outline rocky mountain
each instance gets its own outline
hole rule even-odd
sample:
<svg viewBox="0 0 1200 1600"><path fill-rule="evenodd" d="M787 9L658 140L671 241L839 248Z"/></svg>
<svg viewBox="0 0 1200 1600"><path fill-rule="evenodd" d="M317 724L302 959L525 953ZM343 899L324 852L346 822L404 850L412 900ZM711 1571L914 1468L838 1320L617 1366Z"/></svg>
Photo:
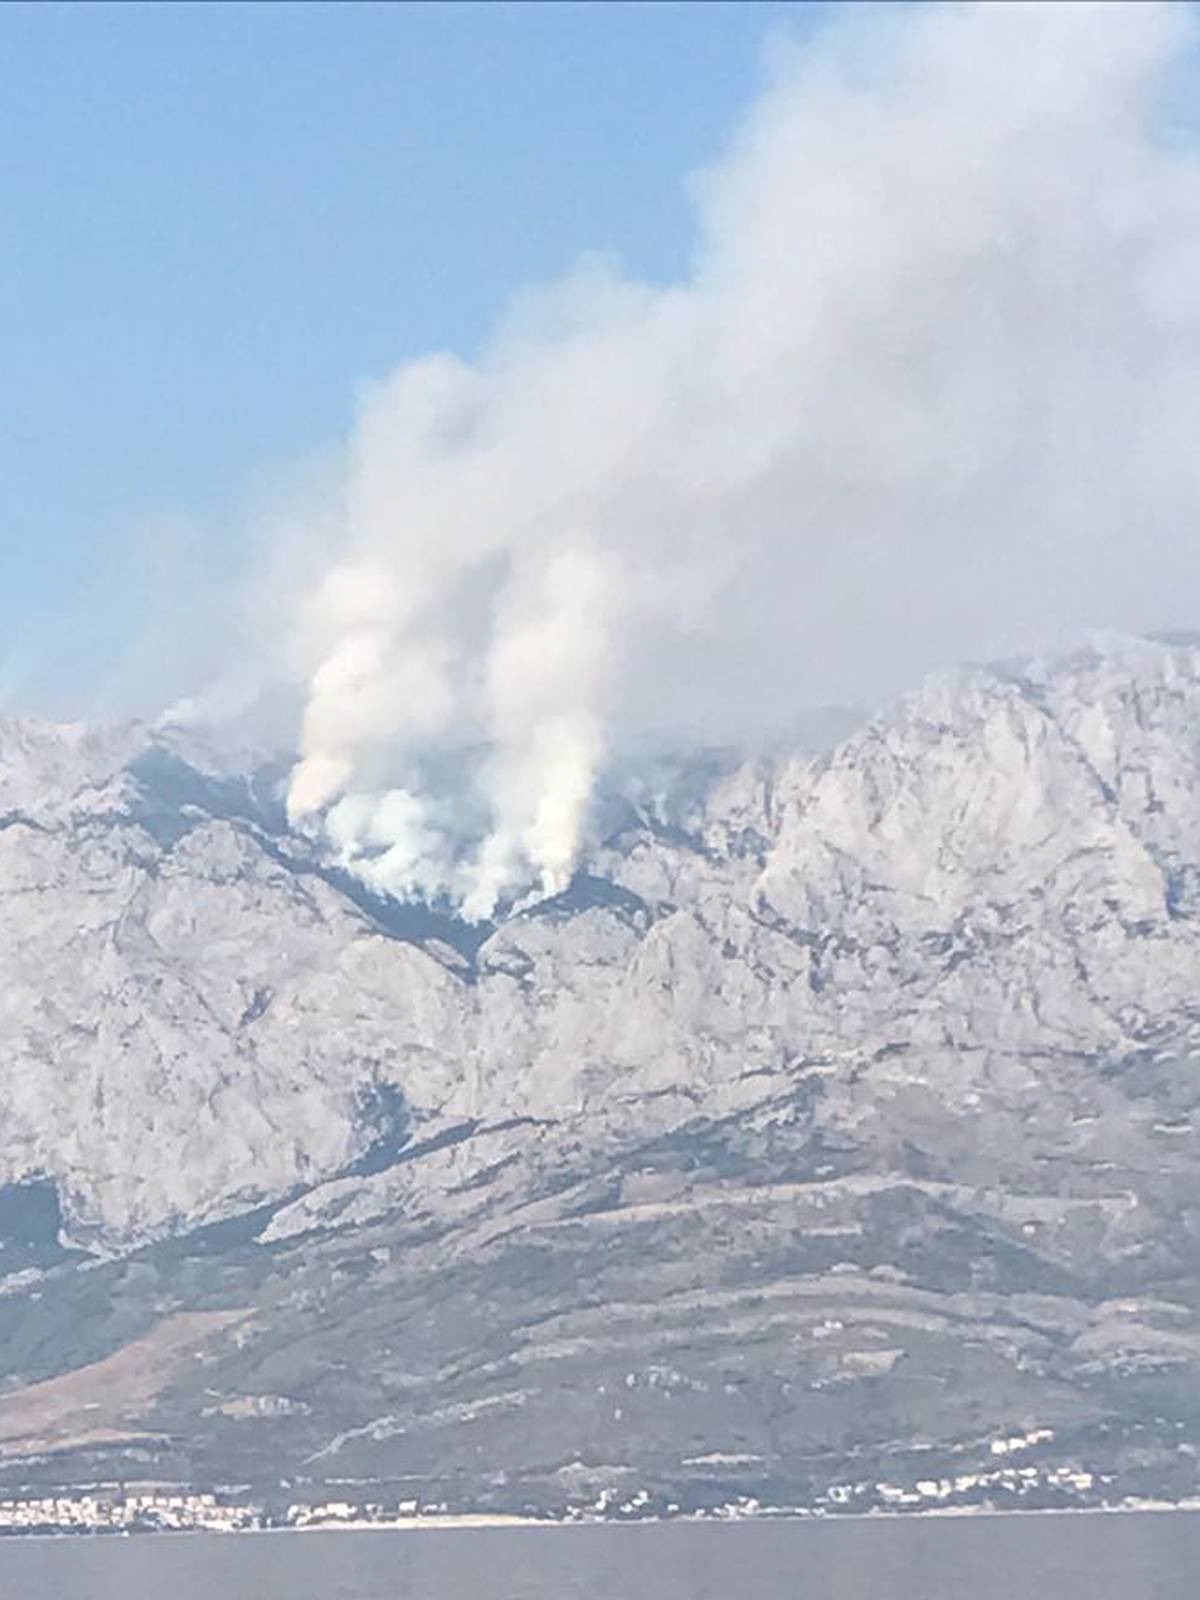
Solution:
<svg viewBox="0 0 1200 1600"><path fill-rule="evenodd" d="M377 1502L635 1511L744 1502L830 1507L1192 1494L1200 1431L1200 652L1186 642L1107 641L1065 656L939 678L826 753L745 764L716 759L612 800L612 828L563 894L485 927L375 897L285 825L277 769L231 772L176 734L0 721L0 1023L4 1092L0 1155L0 1484L58 1486L100 1480L242 1485L271 1504L350 1482Z"/></svg>

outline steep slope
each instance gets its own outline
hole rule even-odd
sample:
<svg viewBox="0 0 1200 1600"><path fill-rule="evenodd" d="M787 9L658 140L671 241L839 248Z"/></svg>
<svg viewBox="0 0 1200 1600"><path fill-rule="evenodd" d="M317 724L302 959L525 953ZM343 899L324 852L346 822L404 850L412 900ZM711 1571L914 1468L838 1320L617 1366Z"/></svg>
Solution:
<svg viewBox="0 0 1200 1600"><path fill-rule="evenodd" d="M37 1176L57 1184L70 1240L116 1246L218 1216L342 1168L389 1131L372 1122L372 1109L393 1104L400 1057L430 1106L447 1095L458 1076L455 985L444 969L414 946L389 940L322 878L278 860L253 819L215 814L204 784L167 817L140 763L80 784L73 740L54 761L43 738L8 786L33 798L10 812L0 836L0 962L6 978L2 1020L7 1114L0 1167L10 1182Z"/></svg>
<svg viewBox="0 0 1200 1600"><path fill-rule="evenodd" d="M643 1485L649 1505L716 1503L743 1494L808 1505L888 1503L920 1482L964 1483L950 1494L1090 1494L1107 1472L1121 1485L1184 1492L1200 1446L1200 1211L1194 1114L1200 1086L1200 651L1119 640L1071 656L939 679L822 757L714 770L708 782L636 802L565 893L487 930L371 899L282 825L268 781L206 772L140 729L109 735L5 725L0 873L5 1105L0 1226L15 1276L0 1291L0 1342L12 1397L0 1397L0 1464L16 1479L142 1474L250 1484L266 1495L343 1478L464 1502L563 1508ZM172 1316L217 1311L200 1353L134 1393L111 1394L97 1366L99 1418L35 1385L142 1339L178 1346ZM989 1486L994 1436L1034 1431L1034 1476Z"/></svg>

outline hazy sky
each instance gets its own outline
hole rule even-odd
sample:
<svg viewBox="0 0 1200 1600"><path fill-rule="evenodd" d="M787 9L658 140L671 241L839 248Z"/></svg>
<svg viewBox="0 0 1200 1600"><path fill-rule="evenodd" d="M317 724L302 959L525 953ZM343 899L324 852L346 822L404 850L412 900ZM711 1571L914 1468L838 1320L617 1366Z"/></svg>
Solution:
<svg viewBox="0 0 1200 1600"><path fill-rule="evenodd" d="M948 0L800 10L715 6L0 9L5 204L4 446L8 699L92 702L190 722L252 715L263 736L298 753L288 807L355 871L399 894L444 895L478 916L510 896L564 884L586 844L603 773L648 747L769 738L821 703L881 704L939 667L1042 647L1083 630L1151 631L1200 623L1200 165L1196 9L1164 0Z"/></svg>
<svg viewBox="0 0 1200 1600"><path fill-rule="evenodd" d="M245 508L305 459L334 447L349 429L363 383L430 347L472 353L516 287L561 274L585 248L613 250L633 273L657 281L680 273L695 235L682 178L717 155L757 85L763 37L783 20L806 29L819 9L776 4L162 5L56 5L0 6L0 703L86 698L116 670L122 637L192 582L228 565Z"/></svg>

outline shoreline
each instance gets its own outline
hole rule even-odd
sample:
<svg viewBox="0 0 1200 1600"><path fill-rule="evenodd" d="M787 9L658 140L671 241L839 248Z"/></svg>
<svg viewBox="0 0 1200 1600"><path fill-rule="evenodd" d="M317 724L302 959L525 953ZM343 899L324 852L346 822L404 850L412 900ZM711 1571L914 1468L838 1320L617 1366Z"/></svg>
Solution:
<svg viewBox="0 0 1200 1600"><path fill-rule="evenodd" d="M394 1532L508 1528L555 1530L690 1526L834 1525L840 1523L895 1523L911 1521L1090 1516L1185 1513L1200 1514L1200 1499L1184 1502L1149 1502L1142 1504L1064 1507L936 1507L911 1511L822 1512L784 1511L746 1516L717 1516L686 1514L625 1519L552 1519L500 1514L465 1514L378 1521L309 1524L299 1528L281 1526L239 1531L257 1533Z"/></svg>
<svg viewBox="0 0 1200 1600"><path fill-rule="evenodd" d="M378 1521L361 1520L292 1526L284 1524L227 1530L207 1528L160 1528L108 1530L42 1529L0 1535L0 1549L7 1541L30 1541L156 1539L203 1536L230 1538L303 1534L480 1532L527 1530L557 1531L686 1527L749 1527L853 1524L1012 1519L1032 1517L1070 1518L1104 1516L1200 1514L1199 1498L1184 1502L1154 1502L1062 1508L937 1507L916 1511L879 1511L830 1513L795 1511L732 1517L685 1515L618 1520L551 1519L501 1513L462 1513Z"/></svg>

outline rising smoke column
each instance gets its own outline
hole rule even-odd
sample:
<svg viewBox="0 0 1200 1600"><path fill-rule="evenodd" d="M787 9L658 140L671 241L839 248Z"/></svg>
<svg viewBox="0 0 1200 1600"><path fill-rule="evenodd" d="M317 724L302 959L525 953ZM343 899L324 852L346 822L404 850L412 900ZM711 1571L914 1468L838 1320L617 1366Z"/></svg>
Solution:
<svg viewBox="0 0 1200 1600"><path fill-rule="evenodd" d="M474 365L443 354L407 365L369 397L352 447L336 560L305 603L301 633L310 668L291 817L323 831L347 865L390 893L447 897L475 918L527 890L550 894L568 881L586 835L589 799L604 761L645 721L713 733L710 705L752 732L772 696L797 704L881 695L943 660L1006 651L1072 626L1159 626L1198 579L1200 283L1200 189L1196 156L1155 138L1156 94L1187 46L1191 18L1181 6L1149 4L1003 4L846 10L823 39L784 56L724 162L697 183L700 244L687 282L646 287L595 261L520 306Z"/></svg>

